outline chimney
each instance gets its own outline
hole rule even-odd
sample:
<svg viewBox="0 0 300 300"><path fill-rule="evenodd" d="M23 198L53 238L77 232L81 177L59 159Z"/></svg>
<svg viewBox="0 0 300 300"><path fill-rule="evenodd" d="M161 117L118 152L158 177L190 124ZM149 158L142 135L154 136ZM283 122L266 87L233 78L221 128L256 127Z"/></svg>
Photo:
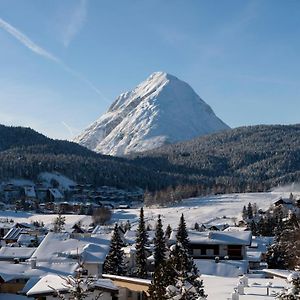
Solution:
<svg viewBox="0 0 300 300"><path fill-rule="evenodd" d="M31 258L30 263L31 261L31 269L36 269L37 267L37 261L36 257L32 257L34 258Z"/></svg>

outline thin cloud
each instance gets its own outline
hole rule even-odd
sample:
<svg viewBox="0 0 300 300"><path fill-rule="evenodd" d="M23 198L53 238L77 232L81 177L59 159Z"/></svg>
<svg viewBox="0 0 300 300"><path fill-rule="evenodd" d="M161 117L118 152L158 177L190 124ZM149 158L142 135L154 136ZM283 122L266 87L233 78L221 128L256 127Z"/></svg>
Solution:
<svg viewBox="0 0 300 300"><path fill-rule="evenodd" d="M1 18L0 19L0 27L11 35L24 45L26 47L33 52L40 56L41 56L58 64L66 71L72 75L76 77L87 85L97 93L101 98L107 102L110 102L95 85L83 76L82 74L66 65L66 64L54 55L48 51L39 46L30 39L24 34Z"/></svg>
<svg viewBox="0 0 300 300"><path fill-rule="evenodd" d="M68 22L63 30L62 35L63 43L65 47L68 47L71 42L77 34L81 29L87 17L87 0L80 0L75 7L71 10L70 15Z"/></svg>
<svg viewBox="0 0 300 300"><path fill-rule="evenodd" d="M0 19L0 27L10 34L22 43L22 44L35 53L48 59L58 63L60 60L56 57L33 42L24 34L8 23L1 18Z"/></svg>

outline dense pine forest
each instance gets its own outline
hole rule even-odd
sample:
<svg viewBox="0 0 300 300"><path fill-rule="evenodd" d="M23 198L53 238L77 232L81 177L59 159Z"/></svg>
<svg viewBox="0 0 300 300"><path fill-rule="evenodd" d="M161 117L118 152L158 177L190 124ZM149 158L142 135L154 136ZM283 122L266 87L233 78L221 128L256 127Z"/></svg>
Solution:
<svg viewBox="0 0 300 300"><path fill-rule="evenodd" d="M35 180L41 172L48 171L50 172L55 171L63 174L79 183L88 183L96 185L108 185L122 188L139 187L146 188L151 190L160 189L171 184L175 184L176 180L171 176L163 176L154 171L150 171L142 167L134 165L125 159L97 154L75 143L64 141L50 139L40 134L29 128L15 127L9 127L0 125L0 180L5 180L13 178L22 178Z"/></svg>
<svg viewBox="0 0 300 300"><path fill-rule="evenodd" d="M130 158L134 164L158 171L162 174L184 177L187 182L198 183L193 192L202 194L209 193L264 191L276 186L299 181L300 177L300 125L285 126L281 125L260 125L238 128L202 137L186 142L170 145L147 152L133 155Z"/></svg>
<svg viewBox="0 0 300 300"><path fill-rule="evenodd" d="M110 185L120 187L131 187L138 186L151 191L158 191L163 195L165 191L192 196L199 194L233 192L264 191L278 185L299 181L300 177L300 125L292 125L288 126L276 125L269 126L261 125L240 128L202 137L186 142L167 146L147 152L134 155L124 158L119 158L97 154L75 143L51 139L28 128L0 126L0 180L16 178L36 179L40 172L49 171L57 171L79 182L100 185Z"/></svg>

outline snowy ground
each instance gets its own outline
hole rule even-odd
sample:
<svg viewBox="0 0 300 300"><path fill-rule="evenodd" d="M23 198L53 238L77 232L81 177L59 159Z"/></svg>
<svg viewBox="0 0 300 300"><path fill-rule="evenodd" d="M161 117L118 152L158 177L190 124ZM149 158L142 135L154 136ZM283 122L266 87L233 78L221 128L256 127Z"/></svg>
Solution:
<svg viewBox="0 0 300 300"><path fill-rule="evenodd" d="M184 213L188 227L193 227L195 223L208 223L215 225L225 223L231 224L235 222L235 218L240 219L243 206L249 203L257 203L258 207L264 209L268 208L273 202L281 197L288 197L290 192L271 192L269 193L257 193L235 194L219 195L188 199L183 201L179 204L164 208L145 208L145 214L146 224L154 225L159 214L161 215L164 226L170 224L172 228L176 228L178 224L180 215ZM56 215L38 214L33 214L24 212L4 211L0 211L0 219L5 218L12 219L16 222L24 222L43 221L45 225L50 227ZM139 213L139 209L116 209L113 213L112 222L121 221L126 222L128 219L133 224L133 228L137 224ZM81 221L83 225L87 227L92 221L90 216L78 215L65 215L66 219L67 229L74 225L76 222Z"/></svg>
<svg viewBox="0 0 300 300"><path fill-rule="evenodd" d="M288 197L290 193L284 192L272 192L268 193L256 193L234 194L219 195L197 198L193 198L185 200L181 203L176 205L164 208L145 208L145 219L149 224L154 225L158 215L160 214L164 225L170 224L172 228L176 228L178 224L180 215L183 213L185 217L188 226L193 227L195 223L207 223L214 225L227 223L230 225L235 222L235 218L240 219L243 206L247 206L249 202L253 203L257 203L258 207L266 210L273 202L281 197ZM113 217L116 220L122 220L126 221L128 219L134 224L136 224L138 219L139 209L129 209L127 210L115 210Z"/></svg>
<svg viewBox="0 0 300 300"><path fill-rule="evenodd" d="M147 224L154 225L158 215L162 216L164 225L170 224L173 228L177 227L180 215L184 213L188 227L193 227L195 223L209 223L215 225L226 222L230 224L234 222L235 218L240 219L243 206L249 203L257 203L258 207L264 209L268 208L272 203L281 197L289 197L289 192L283 192L257 193L220 195L198 198L188 199L179 204L164 208L145 208L145 216ZM274 280L258 278L251 278L249 281L250 287L245 288L245 295L241 295L239 299L252 300L258 299L265 300L275 299L274 293L278 293L286 283L283 279L274 279ZM222 300L231 299L231 295L238 282L238 278L203 275L205 290L209 295L208 300ZM24 222L43 221L45 225L50 227L56 215L34 214L22 212L6 211L0 211L0 219L12 219L16 222ZM134 228L137 224L139 213L139 209L128 209L124 210L114 210L112 221L121 221L125 222L129 219ZM75 215L66 215L66 224L67 229L73 226L74 223L80 221L87 227L91 222L91 216ZM270 296L266 295L267 291L266 284L270 281L274 284L270 291ZM19 299L14 295L10 298L6 294L1 294L0 299Z"/></svg>

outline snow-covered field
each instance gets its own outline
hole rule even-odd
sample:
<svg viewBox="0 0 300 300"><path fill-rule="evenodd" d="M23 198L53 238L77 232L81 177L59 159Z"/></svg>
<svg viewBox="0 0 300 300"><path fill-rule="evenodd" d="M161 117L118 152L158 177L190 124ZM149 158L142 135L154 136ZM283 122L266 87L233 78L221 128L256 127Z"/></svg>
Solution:
<svg viewBox="0 0 300 300"><path fill-rule="evenodd" d="M258 208L266 209L275 201L281 197L289 197L290 193L284 192L272 192L268 193L256 193L234 194L219 195L197 198L193 198L185 200L179 204L164 208L145 208L145 218L147 223L154 225L158 215L160 214L164 225L170 224L173 229L178 225L180 215L183 213L185 217L188 227L194 227L195 222L200 223L210 223L211 225L224 224L224 217L226 217L225 223L229 224L234 222L235 218L241 219L241 215L243 206L247 206L249 202L258 204ZM139 209L129 209L127 210L115 210L113 217L116 220L125 220L129 219L134 225L137 221L137 218L139 214Z"/></svg>
<svg viewBox="0 0 300 300"><path fill-rule="evenodd" d="M184 214L188 227L193 227L195 223L208 223L216 225L219 223L233 223L235 218L240 219L243 206L249 203L257 203L258 207L264 209L268 208L273 202L281 197L288 197L290 192L270 192L268 193L257 193L235 194L219 195L188 199L183 201L179 204L163 208L145 208L145 218L147 223L153 226L159 214L161 215L164 226L170 224L172 228L176 228L181 214ZM46 226L51 226L56 215L34 214L24 212L4 211L0 211L0 218L7 218L12 219L16 222L24 222L43 221ZM125 209L123 210L117 209L113 211L112 222L121 221L126 222L128 219L133 224L133 228L137 224L139 213L139 209ZM75 215L65 215L67 228L73 226L76 222L81 221L84 226L88 226L91 222L91 216Z"/></svg>

